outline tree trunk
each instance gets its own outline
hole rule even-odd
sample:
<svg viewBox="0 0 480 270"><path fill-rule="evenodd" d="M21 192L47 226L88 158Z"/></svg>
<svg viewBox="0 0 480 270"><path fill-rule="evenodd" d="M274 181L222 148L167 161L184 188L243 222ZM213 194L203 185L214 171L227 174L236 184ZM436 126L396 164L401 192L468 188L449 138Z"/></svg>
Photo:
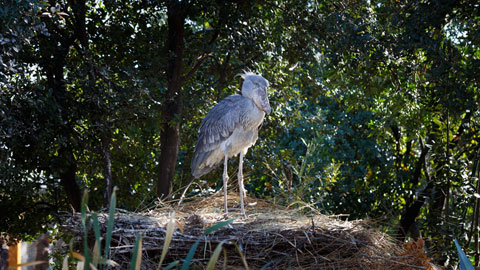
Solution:
<svg viewBox="0 0 480 270"><path fill-rule="evenodd" d="M77 165L72 152L70 149L62 148L59 152L59 158L63 166L59 170L60 180L63 187L67 196L69 203L75 211L81 211L81 201L82 199L80 189L76 182L76 177Z"/></svg>
<svg viewBox="0 0 480 270"><path fill-rule="evenodd" d="M104 160L104 177L105 181L104 202L104 206L109 209L111 196L112 186L112 174L111 155L110 144L111 140L109 136L104 136L102 139L102 152Z"/></svg>
<svg viewBox="0 0 480 270"><path fill-rule="evenodd" d="M428 184L423 191L421 191L416 199L412 195L407 199L405 211L402 213L400 221L400 227L398 233L398 237L400 241L404 240L408 232L410 231L412 236L416 241L417 239L415 237L421 236L416 225L416 219L420 212L430 191L433 186L433 183L427 179L428 180ZM421 153L416 165L413 175L412 185L415 189L419 182L421 175L421 170L424 166L424 171L428 178L428 173L425 161L428 153L430 149L427 145L429 145L433 140L433 135L430 135L427 142L425 146L420 139L420 144L422 149Z"/></svg>
<svg viewBox="0 0 480 270"><path fill-rule="evenodd" d="M67 87L64 78L65 59L68 54L70 47L73 43L74 39L57 34L54 30L51 35L52 36L41 38L40 43L42 58L39 64L46 70L47 86L53 90L54 101L59 103L59 108L69 108L68 98ZM60 181L63 187L69 203L75 211L80 211L82 198L80 189L76 182L77 162L74 156L73 151L74 140L71 136L73 129L71 123L71 116L67 110L59 110L58 113L63 122L56 125L59 130L57 134L65 139L65 142L58 151L57 161L53 164L51 169L59 175Z"/></svg>
<svg viewBox="0 0 480 270"><path fill-rule="evenodd" d="M73 164L67 170L67 171L61 173L60 176L62 186L63 186L70 204L73 208L74 210L79 212L81 209L81 195L80 190L76 182L76 166L77 165Z"/></svg>
<svg viewBox="0 0 480 270"><path fill-rule="evenodd" d="M446 200L446 193L443 187L438 184L439 180L434 178L438 178L445 164L446 160L439 160L436 164L433 177L433 181L430 179L425 162L426 155L430 149L427 147L434 141L434 131L428 138L425 146L422 145L422 151L413 174L412 185L413 187L417 186L420 179L422 164L423 165L428 184L415 200L413 194L407 199L405 211L402 214L400 221L400 227L398 233L399 240L404 240L408 232L412 229L416 219L428 196L430 196L431 201L429 208L429 215L428 220L434 224L438 223L442 215L443 208ZM454 138L448 140L451 149L457 145L466 128L471 118L472 114L471 112L467 112L462 120L462 123L459 127ZM414 235L419 235L416 231ZM432 195L432 190L435 193Z"/></svg>
<svg viewBox="0 0 480 270"><path fill-rule="evenodd" d="M164 101L162 108L161 151L160 156L159 175L156 188L157 196L161 198L168 198L170 195L171 185L175 172L176 164L180 142L180 116L183 108L182 91L182 60L184 48L184 36L185 10L182 4L176 1L169 1L167 5L168 27L168 38L167 42L168 56L167 76L168 82L168 88L165 94Z"/></svg>

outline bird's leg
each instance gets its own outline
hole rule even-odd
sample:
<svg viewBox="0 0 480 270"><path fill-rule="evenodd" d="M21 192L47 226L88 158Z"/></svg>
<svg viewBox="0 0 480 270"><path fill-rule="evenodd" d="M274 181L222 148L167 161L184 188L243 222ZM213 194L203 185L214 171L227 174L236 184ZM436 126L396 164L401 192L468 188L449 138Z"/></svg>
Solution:
<svg viewBox="0 0 480 270"><path fill-rule="evenodd" d="M226 215L228 214L227 201L227 188L228 174L227 167L228 161L228 157L227 153L225 153L224 162L223 183L224 193L224 214Z"/></svg>
<svg viewBox="0 0 480 270"><path fill-rule="evenodd" d="M245 193L243 179L243 159L244 155L243 150L240 154L239 160L238 179L239 188L240 196L241 212L244 218L245 217L246 217L244 206L244 199Z"/></svg>

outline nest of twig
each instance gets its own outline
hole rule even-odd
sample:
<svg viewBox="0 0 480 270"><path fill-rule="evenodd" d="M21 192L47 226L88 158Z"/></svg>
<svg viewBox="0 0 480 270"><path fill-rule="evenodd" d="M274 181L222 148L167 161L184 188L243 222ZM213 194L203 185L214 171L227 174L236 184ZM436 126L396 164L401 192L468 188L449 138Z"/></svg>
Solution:
<svg viewBox="0 0 480 270"><path fill-rule="evenodd" d="M238 207L238 196L229 194L229 204L230 212L228 218L237 218L234 222L206 236L201 235L207 228L225 219L223 212L223 196L219 195L207 198L197 198L176 208L168 206L159 207L139 213L135 213L117 209L110 253L112 259L120 265L118 269L128 269L137 235L141 234L143 239L142 256L142 269L156 269L159 261L166 234L166 227L174 211L177 225L164 264L177 260L185 259L194 242L200 239L200 244L195 254L194 269L204 269L216 246L224 240L223 253L217 261L217 269L374 269L438 269L430 264L424 252L422 243L415 245L416 249L401 245L393 240L387 235L371 228L361 221L343 221L336 217L317 214L307 216L298 211L275 206L259 199L246 198L247 219L241 218ZM80 240L83 234L79 213L66 216L63 228L71 232ZM100 213L99 217L103 233L106 227L107 214Z"/></svg>

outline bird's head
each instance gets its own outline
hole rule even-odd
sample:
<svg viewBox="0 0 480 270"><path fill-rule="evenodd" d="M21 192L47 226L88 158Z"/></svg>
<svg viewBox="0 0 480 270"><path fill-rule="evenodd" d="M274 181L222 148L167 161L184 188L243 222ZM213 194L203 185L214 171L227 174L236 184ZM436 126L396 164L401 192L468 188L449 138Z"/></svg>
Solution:
<svg viewBox="0 0 480 270"><path fill-rule="evenodd" d="M271 112L271 108L269 102L267 91L269 86L269 82L261 76L250 72L246 72L240 75L244 80L242 87L242 95L251 99L252 99L256 106L261 110L268 114Z"/></svg>

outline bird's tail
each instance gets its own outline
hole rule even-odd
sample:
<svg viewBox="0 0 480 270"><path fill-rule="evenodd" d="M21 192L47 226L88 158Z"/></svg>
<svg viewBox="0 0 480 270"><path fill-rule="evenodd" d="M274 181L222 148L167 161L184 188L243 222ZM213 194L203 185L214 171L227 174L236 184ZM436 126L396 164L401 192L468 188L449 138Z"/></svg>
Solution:
<svg viewBox="0 0 480 270"><path fill-rule="evenodd" d="M184 198L187 192L194 180L208 173L213 170L221 164L221 162L217 163L212 166L208 166L207 167L206 162L208 158L213 152L214 151L200 152L195 151L191 164L191 168L192 176L189 180L187 185L182 193L182 194L179 200L178 205L180 205Z"/></svg>
<svg viewBox="0 0 480 270"><path fill-rule="evenodd" d="M205 164L208 158L212 153L214 151L208 151L206 152L197 153L196 151L192 160L191 167L192 175L193 175L195 179L200 177L208 173L213 170L219 166L221 162L218 163L211 166L208 166Z"/></svg>

